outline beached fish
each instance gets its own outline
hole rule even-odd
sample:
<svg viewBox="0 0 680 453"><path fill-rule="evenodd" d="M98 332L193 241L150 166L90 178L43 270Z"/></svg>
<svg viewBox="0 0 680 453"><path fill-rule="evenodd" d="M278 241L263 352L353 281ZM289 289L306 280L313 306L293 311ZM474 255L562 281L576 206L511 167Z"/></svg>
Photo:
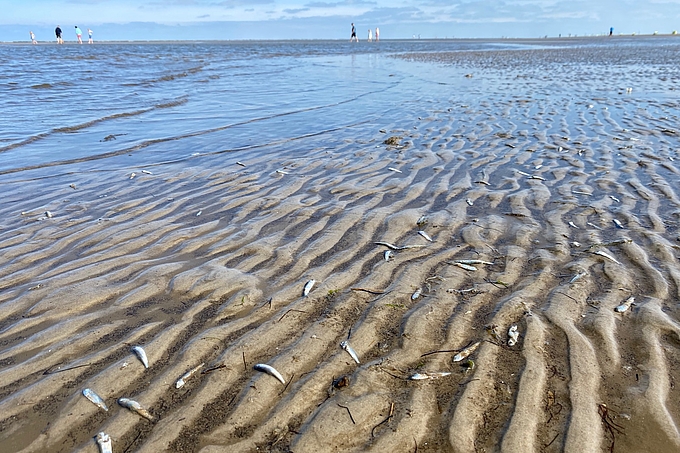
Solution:
<svg viewBox="0 0 680 453"><path fill-rule="evenodd" d="M432 239L425 231L419 230L418 233L419 234L427 240L427 241L432 242L434 241Z"/></svg>
<svg viewBox="0 0 680 453"><path fill-rule="evenodd" d="M82 392L83 396L85 397L94 404L105 411L108 411L108 408L103 399L97 394L92 390L86 387Z"/></svg>
<svg viewBox="0 0 680 453"><path fill-rule="evenodd" d="M491 262L475 259L465 259L463 260L456 260L453 262L457 263L469 265L480 264L489 265L493 265L493 263Z"/></svg>
<svg viewBox="0 0 680 453"><path fill-rule="evenodd" d="M598 230L602 230L603 229L598 226L590 222L587 222L587 226L588 225Z"/></svg>
<svg viewBox="0 0 680 453"><path fill-rule="evenodd" d="M141 346L135 346L131 348L131 351L136 354L140 361L143 363L144 367L148 369L149 367L148 359L146 354L144 350Z"/></svg>
<svg viewBox="0 0 680 453"><path fill-rule="evenodd" d="M150 421L154 421L154 417L136 401L126 398L118 398L118 404L136 413L142 417Z"/></svg>
<svg viewBox="0 0 680 453"><path fill-rule="evenodd" d="M95 438L100 450L100 453L113 453L112 445L111 437L103 432L99 432Z"/></svg>
<svg viewBox="0 0 680 453"><path fill-rule="evenodd" d="M129 179L133 179L136 175L136 173L132 172L130 175Z"/></svg>
<svg viewBox="0 0 680 453"><path fill-rule="evenodd" d="M236 164L243 167L246 167L246 165L238 161L237 160Z"/></svg>
<svg viewBox="0 0 680 453"><path fill-rule="evenodd" d="M417 226L422 226L428 223L428 219L427 216L423 215L416 221Z"/></svg>
<svg viewBox="0 0 680 453"><path fill-rule="evenodd" d="M587 273L585 272L578 272L577 274L573 276L569 282L569 283L573 283L583 277L587 275Z"/></svg>
<svg viewBox="0 0 680 453"><path fill-rule="evenodd" d="M186 379L187 380L194 374L202 368L202 367L206 364L202 363L188 371L183 375L180 378L176 383L175 386L178 389L182 388L185 384Z"/></svg>
<svg viewBox="0 0 680 453"><path fill-rule="evenodd" d="M288 175L289 173L282 170L276 170L276 174L277 173L284 175Z"/></svg>
<svg viewBox="0 0 680 453"><path fill-rule="evenodd" d="M274 377L278 380L283 384L285 385L285 380L283 377L276 369L269 365L265 364L256 364L253 368L257 371L263 372L268 374Z"/></svg>
<svg viewBox="0 0 680 453"><path fill-rule="evenodd" d="M520 170L514 170L518 173L523 176L529 177L530 175L530 174Z"/></svg>
<svg viewBox="0 0 680 453"><path fill-rule="evenodd" d="M476 181L474 181L475 183L480 184L487 185L485 186L490 186L491 184L486 181L480 180Z"/></svg>
<svg viewBox="0 0 680 453"><path fill-rule="evenodd" d="M398 169L391 167L389 167L388 170L399 173L402 173L402 171Z"/></svg>
<svg viewBox="0 0 680 453"><path fill-rule="evenodd" d="M418 287L412 295L411 298L411 300L415 300L419 298L421 296L422 292L422 288Z"/></svg>
<svg viewBox="0 0 680 453"><path fill-rule="evenodd" d="M473 353L479 346L481 343L481 341L479 341L461 351L453 357L453 362L458 362L463 360Z"/></svg>
<svg viewBox="0 0 680 453"><path fill-rule="evenodd" d="M469 197L468 199L467 197L466 202L469 206L473 206L474 203L473 202Z"/></svg>
<svg viewBox="0 0 680 453"><path fill-rule="evenodd" d="M340 347L348 353L357 364L361 364L360 363L358 356L351 346L349 344L347 340L345 340L340 343Z"/></svg>
<svg viewBox="0 0 680 453"><path fill-rule="evenodd" d="M384 253L384 259L385 261L389 261L393 256L393 252L390 250L386 250Z"/></svg>
<svg viewBox="0 0 680 453"><path fill-rule="evenodd" d="M581 243L577 242L578 241L574 241L570 243L573 247L581 247Z"/></svg>
<svg viewBox="0 0 680 453"><path fill-rule="evenodd" d="M401 248L390 243L384 242L378 241L380 242L375 242L376 245L382 245L387 247L393 250L400 250Z"/></svg>
<svg viewBox="0 0 680 453"><path fill-rule="evenodd" d="M428 373L416 373L412 375L409 379L412 380L420 380L435 379L451 375L453 373L447 372L432 372Z"/></svg>
<svg viewBox="0 0 680 453"><path fill-rule="evenodd" d="M570 221L568 222L569 226L570 226L576 229L578 229L578 225L577 227L573 222L574 221Z"/></svg>
<svg viewBox="0 0 680 453"><path fill-rule="evenodd" d="M620 203L620 199L617 198L617 197L610 195L610 198L615 201Z"/></svg>
<svg viewBox="0 0 680 453"><path fill-rule="evenodd" d="M508 336L509 338L507 343L510 347L514 346L517 342L519 337L518 326L514 324L509 328L508 332Z"/></svg>
<svg viewBox="0 0 680 453"><path fill-rule="evenodd" d="M624 227L621 222L617 219L613 219L613 223L615 224L617 228L624 229Z"/></svg>
<svg viewBox="0 0 680 453"><path fill-rule="evenodd" d="M542 169L543 165L541 164L534 166L535 171L536 170L540 170L541 167Z"/></svg>
<svg viewBox="0 0 680 453"><path fill-rule="evenodd" d="M153 173L147 170L141 170L141 172L145 174L152 175Z"/></svg>
<svg viewBox="0 0 680 453"><path fill-rule="evenodd" d="M585 195L590 196L592 196L592 193L587 192L583 191L572 190L572 193L577 194Z"/></svg>
<svg viewBox="0 0 680 453"><path fill-rule="evenodd" d="M48 218L52 218L53 216L53 214L49 211L47 211L43 214Z"/></svg>
<svg viewBox="0 0 680 453"><path fill-rule="evenodd" d="M199 210L196 215L197 217L201 215L202 214L202 210Z"/></svg>
<svg viewBox="0 0 680 453"><path fill-rule="evenodd" d="M452 264L461 268L465 270L472 271L476 271L477 269L477 268L471 265L465 264L461 262L453 262Z"/></svg>
<svg viewBox="0 0 680 453"><path fill-rule="evenodd" d="M547 180L546 179L540 176L536 175L532 175L527 179L533 179L543 181Z"/></svg>
<svg viewBox="0 0 680 453"><path fill-rule="evenodd" d="M635 297L631 296L626 301L615 308L614 310L619 313L623 313L627 311L631 306L632 305L634 305L634 298Z"/></svg>
<svg viewBox="0 0 680 453"><path fill-rule="evenodd" d="M316 282L314 279L310 279L305 285L303 291L303 296L308 296L312 288Z"/></svg>
<svg viewBox="0 0 680 453"><path fill-rule="evenodd" d="M621 265L621 263L619 262L613 257L605 252L599 250L595 252L592 252L597 255L599 255L612 261L617 264Z"/></svg>

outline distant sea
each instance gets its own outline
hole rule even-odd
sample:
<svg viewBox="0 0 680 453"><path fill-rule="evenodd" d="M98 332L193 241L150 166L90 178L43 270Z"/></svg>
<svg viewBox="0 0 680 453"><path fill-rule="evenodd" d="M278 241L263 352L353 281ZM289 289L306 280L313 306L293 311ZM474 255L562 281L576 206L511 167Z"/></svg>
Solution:
<svg viewBox="0 0 680 453"><path fill-rule="evenodd" d="M437 99L439 93L465 102L466 97L479 97L480 84L486 84L500 95L505 95L499 85L489 84L489 77L504 78L503 72L475 73L476 90L466 90L465 66L410 61L395 55L425 55L450 52L484 52L497 50L588 47L613 45L605 38L524 40L428 40L367 42L325 41L97 43L93 45L19 44L0 44L0 180L41 177L79 171L103 171L128 165L132 160L136 165L178 162L204 154L239 152L275 153L280 142L333 133L336 140L364 125L373 128L398 121L406 103ZM655 39L633 38L617 39L616 46L649 46L678 45L675 36ZM495 59L502 58L502 53L491 52Z"/></svg>

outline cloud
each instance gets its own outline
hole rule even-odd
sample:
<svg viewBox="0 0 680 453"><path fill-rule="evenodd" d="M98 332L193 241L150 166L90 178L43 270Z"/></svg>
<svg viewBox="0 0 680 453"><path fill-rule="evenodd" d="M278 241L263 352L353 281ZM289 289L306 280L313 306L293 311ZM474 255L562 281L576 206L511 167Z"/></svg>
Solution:
<svg viewBox="0 0 680 453"><path fill-rule="evenodd" d="M296 14L302 12L308 11L311 9L307 8L299 8L297 9L284 9L283 12L287 14Z"/></svg>

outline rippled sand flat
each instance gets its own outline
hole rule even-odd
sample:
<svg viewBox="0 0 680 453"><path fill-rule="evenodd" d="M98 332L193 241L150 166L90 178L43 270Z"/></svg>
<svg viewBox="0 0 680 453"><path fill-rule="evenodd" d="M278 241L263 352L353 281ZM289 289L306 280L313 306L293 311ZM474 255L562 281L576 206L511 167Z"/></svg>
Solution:
<svg viewBox="0 0 680 453"><path fill-rule="evenodd" d="M400 112L333 134L283 142L258 155L218 153L175 164L141 167L6 184L0 214L0 450L31 452L98 451L93 437L101 430L111 436L115 451L272 451L635 452L672 452L680 450L678 423L680 247L678 45L659 47L584 48L401 55L390 64L409 66L419 91L390 92ZM116 403L122 396L139 402L154 418L150 421ZM84 387L96 391L108 405L107 413L82 396ZM286 384L252 367L266 363L280 372ZM475 342L482 342L466 359L453 363L453 356ZM130 350L141 344L149 358L148 370ZM206 364L177 389L176 380L201 363ZM456 260L481 260L474 270L457 266ZM379 241L397 246L388 262ZM345 339L357 354L359 364L339 345ZM509 345L508 329L517 325L518 344ZM621 314L614 310L632 296L635 304ZM419 380L410 377L442 372L451 374ZM316 282L306 297L302 288L313 278Z"/></svg>

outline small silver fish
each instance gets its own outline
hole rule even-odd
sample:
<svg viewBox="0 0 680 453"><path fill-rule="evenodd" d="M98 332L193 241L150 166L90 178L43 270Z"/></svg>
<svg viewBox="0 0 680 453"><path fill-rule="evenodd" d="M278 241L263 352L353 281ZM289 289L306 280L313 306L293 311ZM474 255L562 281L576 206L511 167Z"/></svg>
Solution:
<svg viewBox="0 0 680 453"><path fill-rule="evenodd" d="M453 373L447 372L432 372L428 373L416 373L412 375L409 379L412 380L420 380L435 379L451 375Z"/></svg>
<svg viewBox="0 0 680 453"><path fill-rule="evenodd" d="M432 239L425 231L419 230L418 233L419 234L427 240L427 241L432 242L434 241Z"/></svg>
<svg viewBox="0 0 680 453"><path fill-rule="evenodd" d="M186 379L187 380L194 374L202 368L202 367L206 364L202 363L188 371L183 375L180 378L176 383L175 386L178 389L182 388L185 384Z"/></svg>
<svg viewBox="0 0 680 453"><path fill-rule="evenodd" d="M468 199L467 197L466 202L469 206L473 206L474 203L473 202L469 197Z"/></svg>
<svg viewBox="0 0 680 453"><path fill-rule="evenodd" d="M129 179L133 179L136 175L136 173L132 172L130 175Z"/></svg>
<svg viewBox="0 0 680 453"><path fill-rule="evenodd" d="M620 203L620 199L617 198L617 197L610 195L610 198L615 201L619 203Z"/></svg>
<svg viewBox="0 0 680 453"><path fill-rule="evenodd" d="M312 288L316 282L314 279L310 279L305 285L303 291L303 296L308 296Z"/></svg>
<svg viewBox="0 0 680 453"><path fill-rule="evenodd" d="M543 165L541 164L537 165L533 168L536 170L540 170L541 167L542 169Z"/></svg>
<svg viewBox="0 0 680 453"><path fill-rule="evenodd" d="M570 221L569 223L568 221L569 226L574 227L572 228L578 229L578 225L577 227L573 222L574 221Z"/></svg>
<svg viewBox="0 0 680 453"><path fill-rule="evenodd" d="M246 165L238 161L237 160L236 164L243 167L246 167Z"/></svg>
<svg viewBox="0 0 680 453"><path fill-rule="evenodd" d="M588 225L598 230L602 230L603 229L598 226L590 222L587 222L587 226Z"/></svg>
<svg viewBox="0 0 680 453"><path fill-rule="evenodd" d="M111 437L103 432L99 432L95 438L100 450L100 453L113 453L112 445Z"/></svg>
<svg viewBox="0 0 680 453"><path fill-rule="evenodd" d="M52 218L53 216L53 214L49 211L47 211L44 213L47 218Z"/></svg>
<svg viewBox="0 0 680 453"><path fill-rule="evenodd" d="M87 398L91 402L97 406L105 411L108 411L108 408L103 399L95 392L89 388L85 388L82 392L83 396Z"/></svg>
<svg viewBox="0 0 680 453"><path fill-rule="evenodd" d="M533 179L543 181L547 180L546 179L540 176L536 175L532 175L527 179Z"/></svg>
<svg viewBox="0 0 680 453"><path fill-rule="evenodd" d="M422 288L418 287L412 295L411 298L411 300L415 300L419 298L421 296L422 292Z"/></svg>
<svg viewBox="0 0 680 453"><path fill-rule="evenodd" d="M509 338L507 343L510 347L514 346L517 342L519 337L518 326L513 324L509 329L508 332L508 336Z"/></svg>
<svg viewBox="0 0 680 453"><path fill-rule="evenodd" d="M569 283L573 283L583 277L587 275L587 273L585 272L578 272L577 274L573 276L569 282Z"/></svg>
<svg viewBox="0 0 680 453"><path fill-rule="evenodd" d="M386 250L384 253L384 259L385 261L389 261L393 256L393 252L390 250Z"/></svg>
<svg viewBox="0 0 680 453"><path fill-rule="evenodd" d="M462 264L470 265L479 264L489 265L493 265L493 263L491 262L475 259L467 259L465 260L455 260L454 262Z"/></svg>
<svg viewBox="0 0 680 453"><path fill-rule="evenodd" d="M492 185L486 181L480 180L477 181L473 181L476 183L481 184L488 186Z"/></svg>
<svg viewBox="0 0 680 453"><path fill-rule="evenodd" d="M285 380L283 377L276 369L269 365L265 364L256 364L253 368L257 371L263 372L268 374L274 377L278 380L283 384L285 385Z"/></svg>
<svg viewBox="0 0 680 453"><path fill-rule="evenodd" d="M380 242L375 242L376 245L382 245L387 247L393 250L400 250L401 248L390 243L384 242L378 241Z"/></svg>
<svg viewBox="0 0 680 453"><path fill-rule="evenodd" d="M617 264L621 265L621 263L619 262L613 257L605 252L599 250L595 252L592 252L597 255L599 255L612 261Z"/></svg>
<svg viewBox="0 0 680 453"><path fill-rule="evenodd" d="M202 210L199 210L196 215L197 217L201 215L202 214Z"/></svg>
<svg viewBox="0 0 680 453"><path fill-rule="evenodd" d="M590 196L592 196L592 193L587 192L583 191L572 190L572 193L577 194L585 195Z"/></svg>
<svg viewBox="0 0 680 453"><path fill-rule="evenodd" d="M458 362L463 360L473 353L479 346L481 343L481 341L479 341L466 348L454 356L453 361L454 362Z"/></svg>
<svg viewBox="0 0 680 453"><path fill-rule="evenodd" d="M399 173L402 173L402 171L398 169L390 167L389 166L388 170Z"/></svg>
<svg viewBox="0 0 680 453"><path fill-rule="evenodd" d="M340 343L340 347L348 353L357 364L361 364L360 363L358 356L351 346L349 344L347 340L345 340Z"/></svg>
<svg viewBox="0 0 680 453"><path fill-rule="evenodd" d="M288 175L289 173L282 170L276 170L276 174L277 173L284 175Z"/></svg>
<svg viewBox="0 0 680 453"><path fill-rule="evenodd" d="M530 176L530 174L520 170L514 170L521 175L528 177Z"/></svg>
<svg viewBox="0 0 680 453"><path fill-rule="evenodd" d="M634 305L634 298L635 297L631 296L625 302L618 306L614 309L617 313L623 313L627 311L630 307L632 305Z"/></svg>
<svg viewBox="0 0 680 453"><path fill-rule="evenodd" d="M465 270L472 271L476 271L477 269L477 268L471 265L466 264L461 262L453 262L452 264L461 268Z"/></svg>
<svg viewBox="0 0 680 453"><path fill-rule="evenodd" d="M617 219L613 219L613 223L615 224L617 228L624 229L624 227L621 222Z"/></svg>
<svg viewBox="0 0 680 453"><path fill-rule="evenodd" d="M154 417L136 401L126 398L118 398L118 404L136 413L142 417L148 419L149 421L153 421Z"/></svg>
<svg viewBox="0 0 680 453"><path fill-rule="evenodd" d="M131 348L131 351L136 354L139 359L143 364L145 368L149 369L149 364L147 356L144 350L141 346L135 346Z"/></svg>
<svg viewBox="0 0 680 453"><path fill-rule="evenodd" d="M141 170L141 172L145 174L152 175L153 173L147 170Z"/></svg>

